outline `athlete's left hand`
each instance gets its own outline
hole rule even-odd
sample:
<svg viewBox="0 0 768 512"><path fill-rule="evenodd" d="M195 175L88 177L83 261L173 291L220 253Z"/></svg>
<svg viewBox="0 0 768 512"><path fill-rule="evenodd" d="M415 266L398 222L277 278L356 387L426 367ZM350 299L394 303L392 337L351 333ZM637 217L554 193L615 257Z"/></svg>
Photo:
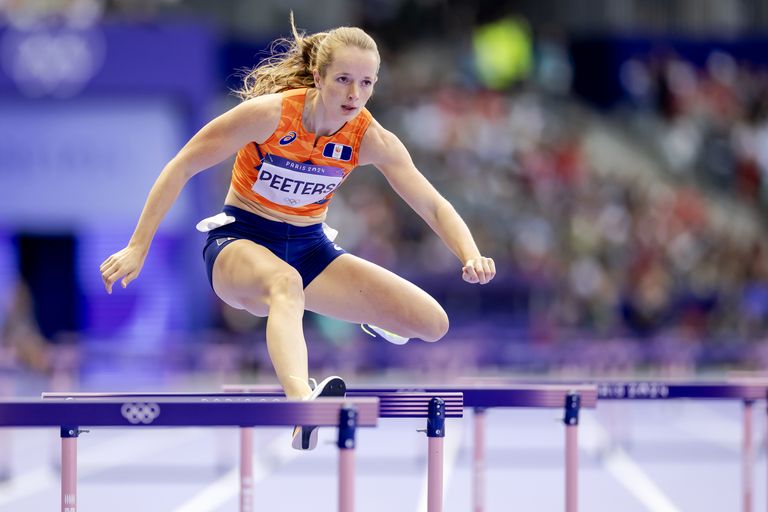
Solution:
<svg viewBox="0 0 768 512"><path fill-rule="evenodd" d="M479 256L481 257L467 259L462 269L462 277L466 282L471 283L487 284L489 282L496 276L495 262L491 258Z"/></svg>

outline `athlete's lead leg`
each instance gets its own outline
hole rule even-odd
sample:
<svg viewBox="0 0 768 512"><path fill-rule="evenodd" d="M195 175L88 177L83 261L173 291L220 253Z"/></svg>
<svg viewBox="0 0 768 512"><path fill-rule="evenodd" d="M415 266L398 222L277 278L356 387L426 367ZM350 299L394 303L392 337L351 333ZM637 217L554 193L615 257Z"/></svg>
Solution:
<svg viewBox="0 0 768 512"><path fill-rule="evenodd" d="M350 254L344 254L337 258L316 278L305 289L306 308L318 313L354 323L369 323L408 338L419 338L426 341L437 341L445 335L449 324L447 314L435 299L412 283L377 265Z"/></svg>

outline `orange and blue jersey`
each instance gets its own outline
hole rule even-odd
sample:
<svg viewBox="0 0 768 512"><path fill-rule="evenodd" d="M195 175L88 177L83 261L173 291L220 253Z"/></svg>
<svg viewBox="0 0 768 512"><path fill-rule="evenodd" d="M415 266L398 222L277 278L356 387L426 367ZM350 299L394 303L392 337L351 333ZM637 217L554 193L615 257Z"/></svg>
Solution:
<svg viewBox="0 0 768 512"><path fill-rule="evenodd" d="M232 174L232 186L239 195L269 209L287 214L310 217L323 215L335 191L358 163L359 148L363 137L372 120L371 115L364 107L356 117L349 121L337 132L329 136L320 136L315 142L315 134L306 131L303 126L302 118L307 88L286 91L282 93L282 113L277 129L263 144L251 143L238 150Z"/></svg>

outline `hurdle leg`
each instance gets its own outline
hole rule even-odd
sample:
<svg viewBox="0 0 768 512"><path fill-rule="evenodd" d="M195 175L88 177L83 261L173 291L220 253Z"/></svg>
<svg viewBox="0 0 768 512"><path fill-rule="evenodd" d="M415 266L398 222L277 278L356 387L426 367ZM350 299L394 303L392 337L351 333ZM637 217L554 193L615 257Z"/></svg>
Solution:
<svg viewBox="0 0 768 512"><path fill-rule="evenodd" d="M76 346L72 344L65 344L61 345L55 345L52 349L52 357L53 365L49 385L50 390L57 392L67 392L74 391L77 387L78 350ZM55 443L55 438L52 437L50 441L50 450L49 454L51 466L55 469L62 469L56 465L62 462L57 455L57 451Z"/></svg>
<svg viewBox="0 0 768 512"><path fill-rule="evenodd" d="M445 416L444 411L445 401L436 397L430 401L428 408L427 428L428 444L428 450L427 469L428 473L427 490L427 512L443 512L443 504L444 441L445 431Z"/></svg>
<svg viewBox="0 0 768 512"><path fill-rule="evenodd" d="M578 393L570 392L566 398L564 423L565 425L565 508L566 512L577 512L578 508L578 439L577 434L578 418L580 407L580 397Z"/></svg>
<svg viewBox="0 0 768 512"><path fill-rule="evenodd" d="M485 473L485 432L486 410L482 408L474 408L474 447L473 470L473 508L474 512L483 512L485 501L484 491Z"/></svg>
<svg viewBox="0 0 768 512"><path fill-rule="evenodd" d="M340 416L338 440L337 445L339 449L339 484L338 490L339 498L339 512L354 512L354 495L355 491L354 478L354 468L355 432L357 424L357 413L355 409L348 406L341 408Z"/></svg>
<svg viewBox="0 0 768 512"><path fill-rule="evenodd" d="M440 437L430 437L428 440L428 473L427 506L428 512L442 512L443 508L443 473L444 451L444 438Z"/></svg>
<svg viewBox="0 0 768 512"><path fill-rule="evenodd" d="M61 427L62 450L61 453L61 512L76 512L77 508L77 438L79 434L78 427Z"/></svg>
<svg viewBox="0 0 768 512"><path fill-rule="evenodd" d="M744 400L743 419L742 454L742 482L743 512L752 512L753 490L753 469L754 461L752 431L752 421L754 400Z"/></svg>
<svg viewBox="0 0 768 512"><path fill-rule="evenodd" d="M254 485L253 478L253 445L254 427L242 427L240 430L240 512L253 512L253 489Z"/></svg>

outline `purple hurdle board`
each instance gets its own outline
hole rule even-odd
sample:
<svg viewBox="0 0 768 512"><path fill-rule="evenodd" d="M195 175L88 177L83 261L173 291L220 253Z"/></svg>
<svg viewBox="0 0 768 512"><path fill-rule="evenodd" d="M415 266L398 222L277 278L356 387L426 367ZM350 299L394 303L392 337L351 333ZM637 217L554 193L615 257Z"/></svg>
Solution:
<svg viewBox="0 0 768 512"><path fill-rule="evenodd" d="M201 396L178 398L154 396L149 400L137 395L126 395L120 398L77 397L68 394L67 398L21 399L0 400L0 427L34 427L59 426L62 439L61 512L77 512L77 438L83 431L79 427L175 427L224 426L236 427L297 425L339 426L339 512L350 512L354 511L354 436L356 427L375 426L379 417L378 400L374 398L319 399L314 401L291 401L283 399L266 400L248 397L232 398L220 400L216 397Z"/></svg>
<svg viewBox="0 0 768 512"><path fill-rule="evenodd" d="M566 487L565 492L566 512L578 512L578 438L577 434L578 414L581 407L594 408L597 402L597 391L595 385L530 385L519 384L507 386L425 387L388 388L384 387L354 388L347 390L347 396L378 396L381 401L381 417L385 417L389 401L400 402L404 394L417 392L429 396L442 396L457 392L463 394L463 406L475 408L475 424L473 480L474 511L479 512L483 511L484 495L483 489L484 475L484 431L485 409L499 407L564 408L566 433L565 473ZM428 512L442 512L442 478L430 475L428 482ZM279 392L279 388L264 386L229 385L223 387L225 392L238 392L257 395ZM430 437L428 421L429 453L428 468L432 467L432 457L439 458L439 465L435 463L442 475L442 437Z"/></svg>
<svg viewBox="0 0 768 512"><path fill-rule="evenodd" d="M742 469L742 512L753 512L753 468L754 464L752 420L755 401L766 398L768 387L768 380L744 379L737 378L719 381L645 380L578 380L579 383L589 383L597 385L598 400L672 400L676 399L711 400L743 400ZM517 380L500 378L478 378L479 382L504 383L521 383ZM547 381L551 383L562 384L562 381Z"/></svg>
<svg viewBox="0 0 768 512"><path fill-rule="evenodd" d="M427 418L426 432L428 439L428 489L427 504L428 512L441 512L443 508L442 503L445 418L457 418L463 415L463 393L443 389L439 392L403 391L390 388L382 388L372 391L347 390L347 398L374 398L378 400L379 406L378 414L380 418ZM252 512L252 445L253 429L246 425L241 425L240 468L241 472L240 505L240 512ZM257 400L285 398L281 387L273 386L234 386L237 390L228 390L224 392L204 395L208 400L225 401L248 399ZM59 399L71 397L94 399L110 399L132 397L147 400L202 396L186 393L131 394L117 393L44 393L42 398L55 398Z"/></svg>

